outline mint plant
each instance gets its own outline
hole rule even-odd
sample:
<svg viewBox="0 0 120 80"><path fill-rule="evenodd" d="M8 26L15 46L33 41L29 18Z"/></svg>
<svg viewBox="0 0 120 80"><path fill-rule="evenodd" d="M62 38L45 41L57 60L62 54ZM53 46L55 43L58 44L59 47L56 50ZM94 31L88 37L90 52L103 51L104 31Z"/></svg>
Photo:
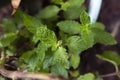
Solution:
<svg viewBox="0 0 120 80"><path fill-rule="evenodd" d="M27 72L40 72L49 73L67 78L69 77L70 72L72 67L75 71L77 69L80 63L80 55L81 53L89 48L92 48L96 43L100 43L106 45L113 45L117 43L115 39L111 36L111 34L105 31L104 26L103 24L98 22L90 24L90 18L87 13L81 5L84 3L84 0L69 0L65 2L62 0L52 0L52 5L49 5L43 9L35 16L31 16L26 13L21 11L22 10L18 10L14 16L16 16L12 19L4 19L3 22L3 28L4 32L3 36L0 37L0 48L5 50L5 53L8 58L11 56L16 56L19 49L16 45L20 45L20 48L24 46L28 48L23 49L18 53L20 53L18 61L16 63L18 68ZM77 79L80 80L88 80L89 77L91 77L91 80L95 79L94 75L91 73L89 74L84 75L86 76L81 76ZM58 12L63 11L63 16L60 16ZM23 45L27 42L28 46ZM76 19L80 19L78 21L74 20ZM60 20L60 18L61 17L64 19ZM22 45L18 44L22 42Z"/></svg>

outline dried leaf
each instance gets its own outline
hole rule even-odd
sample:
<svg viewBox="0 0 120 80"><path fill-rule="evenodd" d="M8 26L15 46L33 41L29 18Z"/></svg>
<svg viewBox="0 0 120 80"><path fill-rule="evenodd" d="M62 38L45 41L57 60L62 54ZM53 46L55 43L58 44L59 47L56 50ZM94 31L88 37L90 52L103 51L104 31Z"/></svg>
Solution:
<svg viewBox="0 0 120 80"><path fill-rule="evenodd" d="M21 0L11 0L11 3L13 7L13 10L12 15L15 13L20 4Z"/></svg>

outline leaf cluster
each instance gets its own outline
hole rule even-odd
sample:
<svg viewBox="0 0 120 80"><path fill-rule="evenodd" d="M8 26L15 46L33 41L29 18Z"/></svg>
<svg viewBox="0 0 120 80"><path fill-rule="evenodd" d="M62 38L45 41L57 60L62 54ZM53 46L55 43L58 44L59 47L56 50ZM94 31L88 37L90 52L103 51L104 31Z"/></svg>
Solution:
<svg viewBox="0 0 120 80"><path fill-rule="evenodd" d="M18 68L26 71L27 72L40 72L51 73L55 75L58 75L63 77L68 78L68 74L70 74L70 68L77 69L80 63L80 53L81 53L89 48L90 48L97 43L100 43L106 45L112 45L116 44L116 40L109 33L104 30L104 26L103 24L98 22L90 24L90 18L87 13L81 5L84 3L84 0L68 0L65 2L62 0L51 0L52 4L53 5L49 5L41 10L35 17L31 16L25 13L20 10L16 11L15 18L11 19L7 19L3 20L3 25L4 35L0 37L0 48L4 48L6 53L8 57L18 55L19 51L20 55L19 59L17 63ZM91 80L89 79L94 80L94 76L91 72L91 74L87 74L78 78L78 80ZM19 50L22 46L26 47L21 50L20 49L20 53ZM63 11L62 16L58 13L62 11ZM80 19L78 21L74 20L76 19ZM61 17L63 18L61 21ZM24 44L28 44L27 46Z"/></svg>

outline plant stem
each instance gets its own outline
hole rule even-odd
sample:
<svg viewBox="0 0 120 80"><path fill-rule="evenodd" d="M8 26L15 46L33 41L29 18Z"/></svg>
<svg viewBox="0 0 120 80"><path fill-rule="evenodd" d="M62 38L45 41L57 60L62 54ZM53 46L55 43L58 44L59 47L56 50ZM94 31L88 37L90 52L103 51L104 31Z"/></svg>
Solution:
<svg viewBox="0 0 120 80"><path fill-rule="evenodd" d="M18 71L9 71L5 69L2 67L0 67L0 74L4 76L5 77L13 79L20 79L27 78L34 79L47 80L67 80L67 79L56 76L51 75L47 74L43 74L39 73L41 74L33 73L26 73Z"/></svg>

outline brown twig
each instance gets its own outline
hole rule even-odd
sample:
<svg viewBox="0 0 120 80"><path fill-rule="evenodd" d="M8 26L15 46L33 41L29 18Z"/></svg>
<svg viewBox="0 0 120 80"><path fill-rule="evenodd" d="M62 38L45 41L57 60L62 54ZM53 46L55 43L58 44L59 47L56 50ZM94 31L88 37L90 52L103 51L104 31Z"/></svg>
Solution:
<svg viewBox="0 0 120 80"><path fill-rule="evenodd" d="M103 75L100 75L100 77L104 78L107 77L116 76L120 77L117 75L120 75L120 72L116 72L107 74Z"/></svg>
<svg viewBox="0 0 120 80"><path fill-rule="evenodd" d="M116 24L112 25L111 28L113 28L112 33L111 33L113 37L117 37L116 36L119 30L120 26L120 21L117 21Z"/></svg>
<svg viewBox="0 0 120 80"><path fill-rule="evenodd" d="M13 79L17 79L28 78L34 79L47 80L67 80L67 79L56 76L51 75L47 74L42 74L32 73L28 73L16 71L11 71L7 70L2 67L0 67L0 74L4 76L5 77Z"/></svg>
<svg viewBox="0 0 120 80"><path fill-rule="evenodd" d="M116 76L118 74L115 72L114 73L104 74L106 75L101 75L99 76L103 78L107 77Z"/></svg>

